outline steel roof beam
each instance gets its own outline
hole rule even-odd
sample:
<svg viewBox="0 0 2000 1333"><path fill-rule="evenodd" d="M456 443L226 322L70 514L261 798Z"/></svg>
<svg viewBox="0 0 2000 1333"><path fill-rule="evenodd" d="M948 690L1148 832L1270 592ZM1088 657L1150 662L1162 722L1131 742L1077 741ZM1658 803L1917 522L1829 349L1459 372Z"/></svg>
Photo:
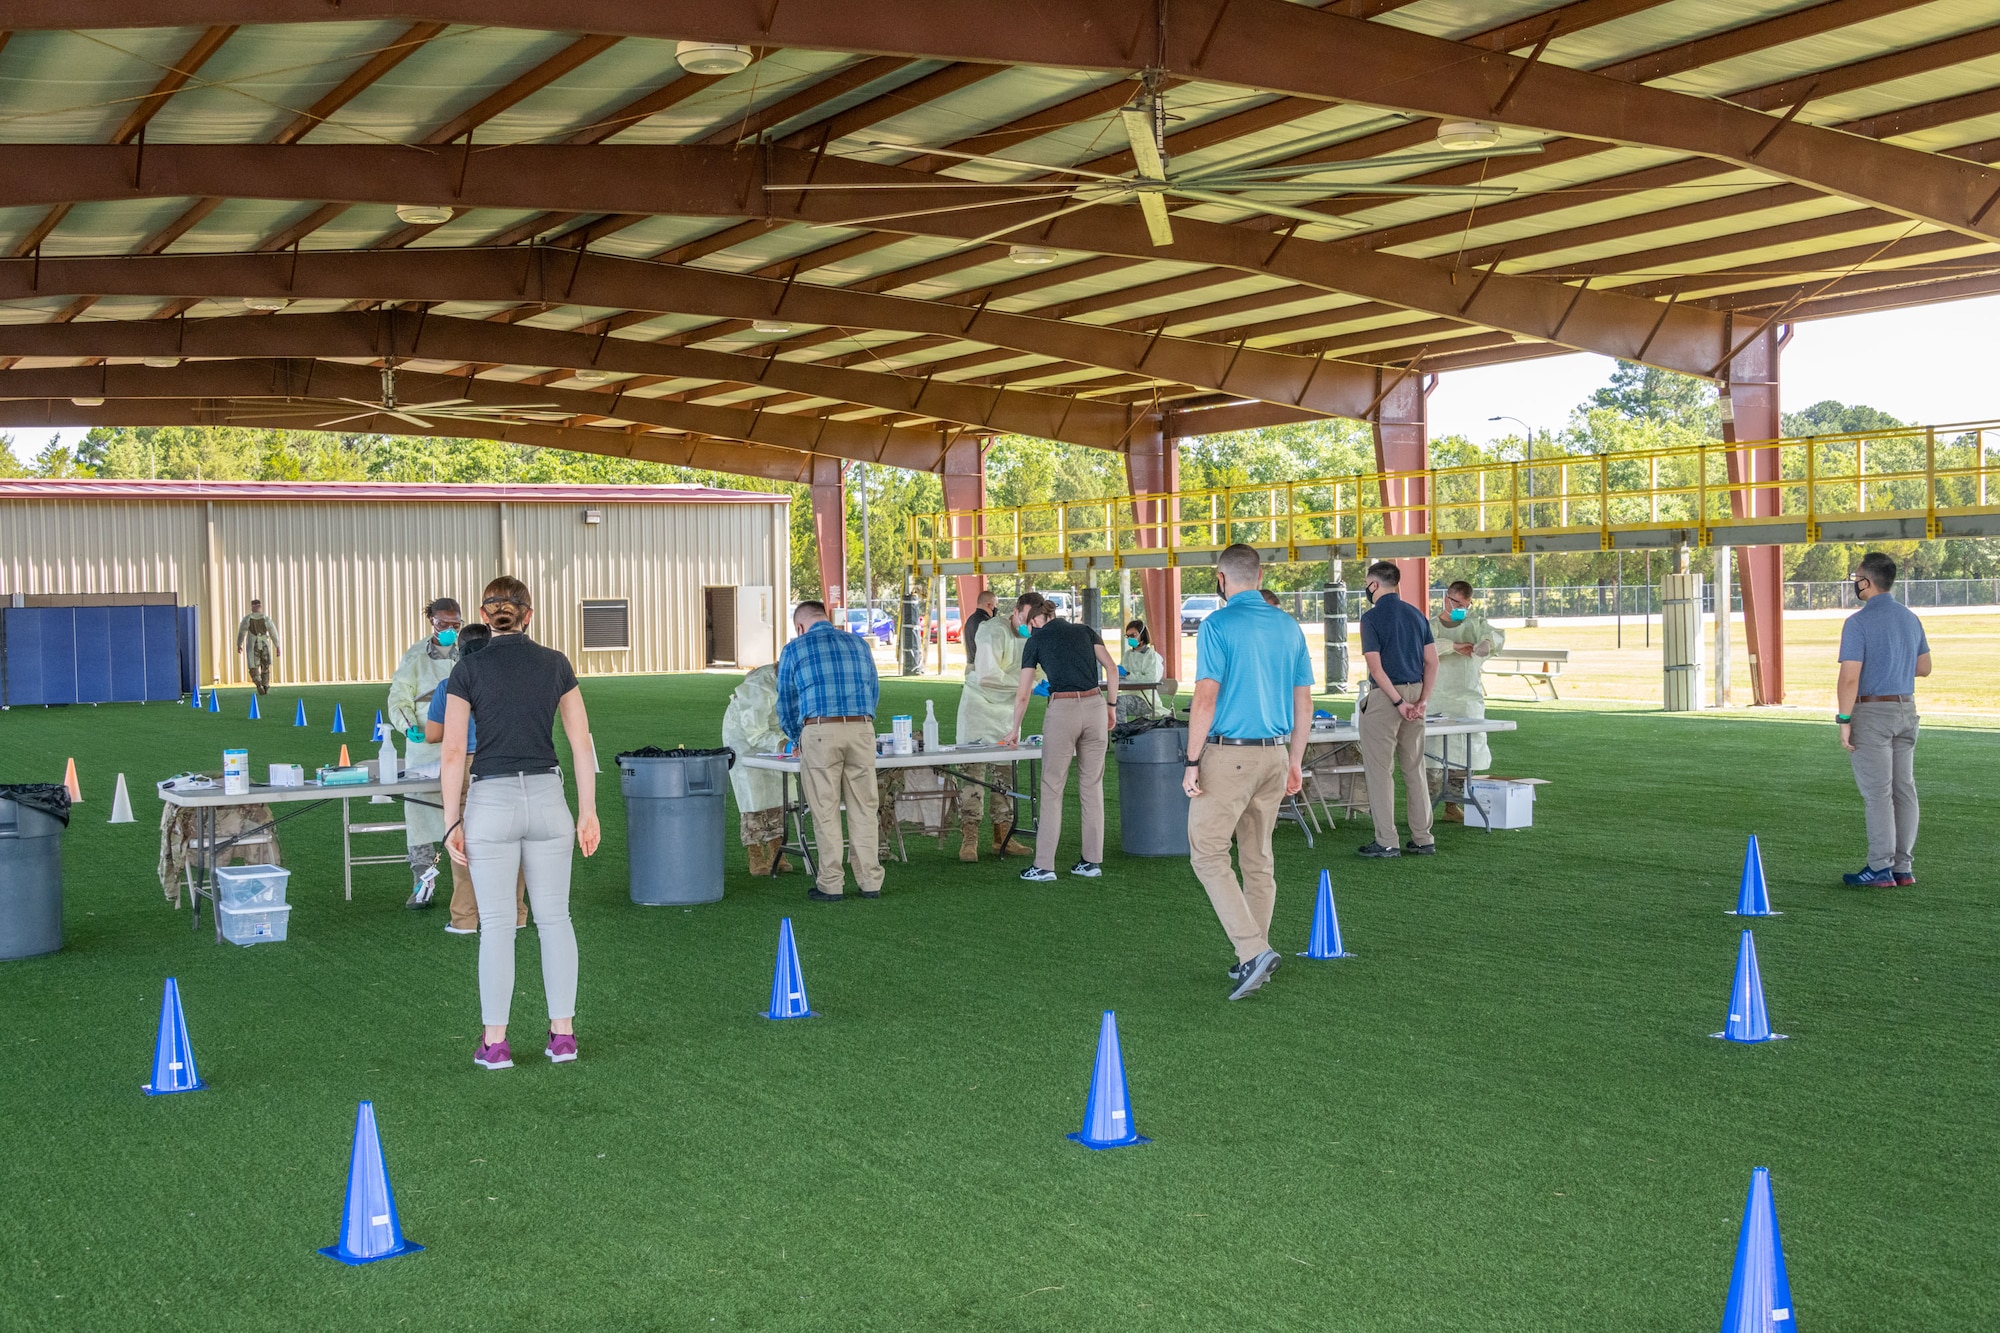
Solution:
<svg viewBox="0 0 2000 1333"><path fill-rule="evenodd" d="M1122 413L1052 395L971 387L917 375L895 375L530 327L399 311L376 314L315 314L262 318L220 318L183 321L93 321L81 324L0 324L0 357L281 357L384 358L560 367L563 376L582 368L663 378L694 378L759 386L847 404L928 415L966 425L1102 448L1115 447L1129 424ZM598 396L627 387L612 383Z"/></svg>

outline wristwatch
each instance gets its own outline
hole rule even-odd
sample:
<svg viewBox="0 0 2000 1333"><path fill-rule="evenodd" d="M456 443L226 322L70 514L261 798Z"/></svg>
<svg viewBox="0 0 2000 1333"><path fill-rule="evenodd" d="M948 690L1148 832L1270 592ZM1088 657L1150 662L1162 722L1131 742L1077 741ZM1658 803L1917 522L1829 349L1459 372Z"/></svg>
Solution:
<svg viewBox="0 0 2000 1333"><path fill-rule="evenodd" d="M1845 725L1851 723L1852 719L1851 715L1846 714L1836 713L1835 718L1836 723Z"/></svg>

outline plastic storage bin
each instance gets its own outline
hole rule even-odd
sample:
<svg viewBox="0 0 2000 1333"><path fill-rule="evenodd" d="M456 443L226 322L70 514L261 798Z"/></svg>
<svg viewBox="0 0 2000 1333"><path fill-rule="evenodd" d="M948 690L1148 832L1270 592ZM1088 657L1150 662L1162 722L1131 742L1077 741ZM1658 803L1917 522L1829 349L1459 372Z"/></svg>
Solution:
<svg viewBox="0 0 2000 1333"><path fill-rule="evenodd" d="M1464 821L1467 826L1509 829L1532 827L1535 787L1531 783L1502 779L1474 779L1470 785L1468 797L1463 807Z"/></svg>
<svg viewBox="0 0 2000 1333"><path fill-rule="evenodd" d="M218 909L223 938L232 943L245 946L265 942L280 942L285 941L290 905L266 905L250 907L232 907L224 905Z"/></svg>
<svg viewBox="0 0 2000 1333"><path fill-rule="evenodd" d="M214 873L220 907L242 908L285 905L289 870L268 864L217 867Z"/></svg>

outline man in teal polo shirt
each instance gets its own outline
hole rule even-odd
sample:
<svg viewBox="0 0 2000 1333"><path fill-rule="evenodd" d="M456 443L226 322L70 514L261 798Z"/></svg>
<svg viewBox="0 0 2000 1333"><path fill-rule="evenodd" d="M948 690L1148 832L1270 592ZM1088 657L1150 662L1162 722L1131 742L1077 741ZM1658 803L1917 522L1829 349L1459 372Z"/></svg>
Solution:
<svg viewBox="0 0 2000 1333"><path fill-rule="evenodd" d="M1237 543L1218 558L1217 582L1226 603L1201 623L1197 638L1197 677L1191 711L1184 789L1190 797L1188 828L1192 865L1237 953L1228 999L1241 999L1260 988L1281 962L1267 939L1276 897L1272 836L1283 797L1300 791L1302 764L1313 713L1311 657L1298 622L1262 597L1260 559L1253 548ZM1240 884L1230 859L1232 840L1243 872Z"/></svg>

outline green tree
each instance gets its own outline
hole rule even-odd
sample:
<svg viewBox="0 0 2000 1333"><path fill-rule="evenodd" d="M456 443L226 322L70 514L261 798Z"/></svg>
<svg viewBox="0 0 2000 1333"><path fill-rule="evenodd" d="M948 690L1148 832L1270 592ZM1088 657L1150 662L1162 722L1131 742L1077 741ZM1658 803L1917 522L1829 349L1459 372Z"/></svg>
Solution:
<svg viewBox="0 0 2000 1333"><path fill-rule="evenodd" d="M27 475L26 471L13 451L15 440L11 434L0 433L0 478L13 478Z"/></svg>
<svg viewBox="0 0 2000 1333"><path fill-rule="evenodd" d="M1594 393L1589 401L1578 409L1581 414L1602 408L1628 420L1672 422L1701 430L1704 434L1719 435L1718 392L1712 381L1621 360L1607 385Z"/></svg>

